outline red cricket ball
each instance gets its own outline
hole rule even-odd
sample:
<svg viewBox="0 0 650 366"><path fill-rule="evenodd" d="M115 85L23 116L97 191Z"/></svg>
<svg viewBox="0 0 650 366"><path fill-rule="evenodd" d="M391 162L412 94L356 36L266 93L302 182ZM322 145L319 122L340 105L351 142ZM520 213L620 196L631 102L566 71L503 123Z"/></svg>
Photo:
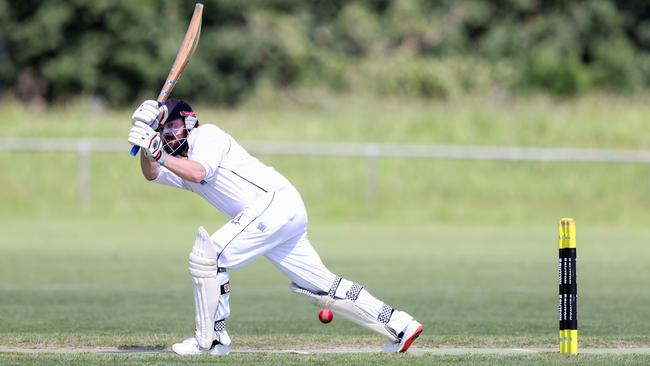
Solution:
<svg viewBox="0 0 650 366"><path fill-rule="evenodd" d="M326 324L332 321L333 319L333 315L332 311L326 308L324 308L320 310L319 315L319 319L321 322Z"/></svg>

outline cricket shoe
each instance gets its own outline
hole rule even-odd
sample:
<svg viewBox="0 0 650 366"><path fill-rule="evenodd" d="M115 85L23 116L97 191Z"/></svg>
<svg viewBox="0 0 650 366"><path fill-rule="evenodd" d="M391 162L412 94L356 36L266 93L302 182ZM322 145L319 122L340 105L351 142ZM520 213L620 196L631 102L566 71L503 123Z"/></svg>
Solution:
<svg viewBox="0 0 650 366"><path fill-rule="evenodd" d="M416 320L412 320L407 326L404 331L399 334L399 341L390 343L384 347L383 352L389 353L406 352L418 336L422 333L423 329L422 325L418 322Z"/></svg>
<svg viewBox="0 0 650 366"><path fill-rule="evenodd" d="M221 344L218 340L214 340L210 349L201 349L198 344L197 339L193 337L184 340L180 343L177 343L172 346L172 351L179 355L228 355L230 350L230 346Z"/></svg>

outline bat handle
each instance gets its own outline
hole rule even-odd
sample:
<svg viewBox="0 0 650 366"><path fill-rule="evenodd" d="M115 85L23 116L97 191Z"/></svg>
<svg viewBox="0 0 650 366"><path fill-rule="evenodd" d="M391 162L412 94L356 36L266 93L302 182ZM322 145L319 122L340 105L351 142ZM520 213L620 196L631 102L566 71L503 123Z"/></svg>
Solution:
<svg viewBox="0 0 650 366"><path fill-rule="evenodd" d="M136 156L140 148L139 146L132 146L132 147L130 151L130 155L132 156Z"/></svg>

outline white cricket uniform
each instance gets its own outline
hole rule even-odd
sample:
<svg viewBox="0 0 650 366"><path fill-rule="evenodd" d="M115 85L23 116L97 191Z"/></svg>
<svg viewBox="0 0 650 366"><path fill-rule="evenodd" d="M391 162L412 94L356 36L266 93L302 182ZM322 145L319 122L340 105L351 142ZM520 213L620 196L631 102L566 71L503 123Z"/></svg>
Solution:
<svg viewBox="0 0 650 366"><path fill-rule="evenodd" d="M189 190L202 197L216 208L231 218L229 222L211 236L219 251L218 264L220 268L239 268L263 254L297 284L308 289L329 289L336 276L327 269L307 239L307 215L300 195L287 179L271 167L265 165L251 155L229 135L214 125L206 124L193 129L188 136L188 159L198 162L205 168L206 176L200 184L184 180L163 166L155 182Z"/></svg>
<svg viewBox="0 0 650 366"><path fill-rule="evenodd" d="M198 162L205 168L206 176L200 183L192 183L184 180L163 166L154 182L192 191L202 197L232 219L211 236L217 248L217 263L219 268L236 269L263 255L298 286L316 293L329 293L346 290L354 283L343 279L347 285L341 286L341 279L326 268L308 240L307 233L307 214L302 200L298 192L284 176L252 156L228 134L214 125L204 124L192 130L188 136L188 159ZM364 303L358 301L368 313L381 317L381 313L386 311L387 305L368 294ZM216 319L225 319L229 314L229 294L221 297ZM395 329L398 334L410 318L402 317L396 323ZM218 279L222 285L228 283L228 272L219 272Z"/></svg>

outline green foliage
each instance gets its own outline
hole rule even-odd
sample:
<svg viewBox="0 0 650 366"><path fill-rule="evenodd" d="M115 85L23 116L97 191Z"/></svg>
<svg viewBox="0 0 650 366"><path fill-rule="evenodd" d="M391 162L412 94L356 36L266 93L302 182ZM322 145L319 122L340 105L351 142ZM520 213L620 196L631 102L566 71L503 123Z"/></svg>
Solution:
<svg viewBox="0 0 650 366"><path fill-rule="evenodd" d="M431 58L419 58L404 54L399 54L369 59L349 69L348 78L354 89L365 90L382 95L411 96L430 98L446 98L479 92L486 92L499 85L506 85L510 83L510 68L505 65L500 65L486 62L480 59L465 57L461 58L449 57L443 59Z"/></svg>
<svg viewBox="0 0 650 366"><path fill-rule="evenodd" d="M648 55L637 55L629 43L623 39L616 39L609 42L604 42L597 45L594 51L593 77L596 84L605 88L610 88L622 90L631 89L639 89L649 81L650 74L643 74L644 71L642 62L647 62Z"/></svg>
<svg viewBox="0 0 650 366"><path fill-rule="evenodd" d="M533 49L525 59L523 67L522 80L523 86L530 86L539 88L560 95L574 95L589 89L591 83L590 79L590 75L585 66L579 61L575 55L563 55L551 47L540 46Z"/></svg>
<svg viewBox="0 0 650 366"><path fill-rule="evenodd" d="M176 92L189 99L236 105L262 84L281 88L305 85L321 85L337 90L358 88L384 94L405 94L434 98L483 90L486 82L500 88L537 89L560 95L574 95L596 88L624 91L635 91L650 86L650 3L634 0L539 1L535 0L438 0L339 0L317 1L279 0L266 1L206 0L200 46ZM115 104L133 103L134 98L155 95L168 71L191 14L193 2L187 0L143 1L116 0L82 1L29 0L21 1L0 0L0 92L10 90L27 101L63 100L77 94L95 95ZM508 64L508 77L486 77L486 70L501 69ZM452 71L457 62L468 72Z"/></svg>

